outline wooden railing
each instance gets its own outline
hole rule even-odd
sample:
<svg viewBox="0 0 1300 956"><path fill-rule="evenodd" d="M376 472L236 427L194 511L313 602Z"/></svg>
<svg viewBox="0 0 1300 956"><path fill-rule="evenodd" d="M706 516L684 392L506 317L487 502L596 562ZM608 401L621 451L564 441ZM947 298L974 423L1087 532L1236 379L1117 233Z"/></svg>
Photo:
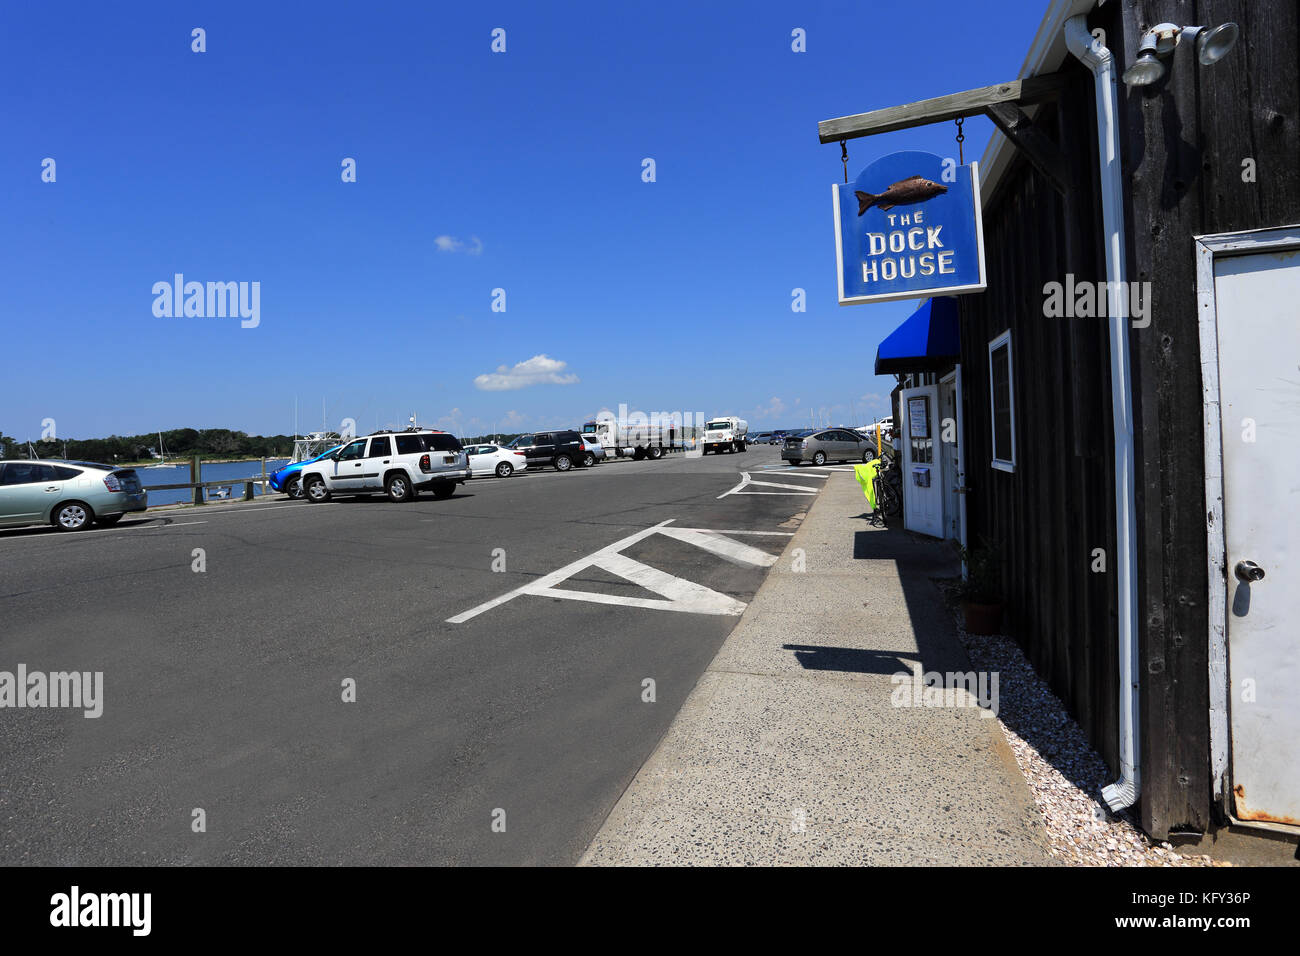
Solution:
<svg viewBox="0 0 1300 956"><path fill-rule="evenodd" d="M190 463L191 482L144 486L144 491L193 489L193 505L203 505L207 503L206 490L210 488L227 487L233 488L238 485L244 485L242 500L250 501L255 499L254 485L262 485L262 495L268 494L269 478L266 469L267 458L262 458L262 474L243 478L203 481L201 477L202 465L200 457L195 454Z"/></svg>

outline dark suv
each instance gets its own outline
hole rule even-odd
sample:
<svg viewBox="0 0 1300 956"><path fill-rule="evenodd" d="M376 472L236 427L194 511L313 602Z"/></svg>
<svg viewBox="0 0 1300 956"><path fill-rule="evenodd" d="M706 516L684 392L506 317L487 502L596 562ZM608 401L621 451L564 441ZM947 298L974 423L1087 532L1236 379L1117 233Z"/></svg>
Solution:
<svg viewBox="0 0 1300 956"><path fill-rule="evenodd" d="M505 446L512 449L525 452L529 468L539 468L545 465L553 466L557 471L565 472L583 464L586 456L580 435L574 430L554 430L521 435Z"/></svg>

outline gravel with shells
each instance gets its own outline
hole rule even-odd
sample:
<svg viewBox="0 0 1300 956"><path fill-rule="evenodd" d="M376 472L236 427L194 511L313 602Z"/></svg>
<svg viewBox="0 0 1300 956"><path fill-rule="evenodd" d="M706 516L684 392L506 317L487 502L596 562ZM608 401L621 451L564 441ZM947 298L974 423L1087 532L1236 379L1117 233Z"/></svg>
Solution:
<svg viewBox="0 0 1300 956"><path fill-rule="evenodd" d="M1109 770L1087 741L1086 736L1042 678L1034 670L1019 646L1010 637L970 635L965 631L954 581L939 581L954 615L958 635L976 672L999 673L998 722L1027 781L1047 829L1050 851L1065 864L1092 866L1205 866L1230 865L1207 857L1178 854L1168 843L1153 841L1136 826L1127 812L1112 816L1101 799L1101 787L1111 782Z"/></svg>

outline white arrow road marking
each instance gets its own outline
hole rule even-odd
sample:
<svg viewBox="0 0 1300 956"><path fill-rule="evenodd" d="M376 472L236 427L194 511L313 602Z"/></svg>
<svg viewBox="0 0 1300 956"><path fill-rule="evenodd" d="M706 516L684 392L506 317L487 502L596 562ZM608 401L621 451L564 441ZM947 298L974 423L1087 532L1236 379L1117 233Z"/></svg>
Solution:
<svg viewBox="0 0 1300 956"><path fill-rule="evenodd" d="M818 494L818 489L808 486L763 481L752 479L748 472L741 472L742 480L736 487L718 496L718 499L737 494L750 495L814 495ZM744 490L751 487L764 487L790 489L785 491L752 491ZM814 475L813 477L826 477Z"/></svg>
<svg viewBox="0 0 1300 956"><path fill-rule="evenodd" d="M719 592L672 575L621 554L604 554L591 564L626 579L639 586L663 596L666 600L630 598L593 592L551 588L530 591L535 595L612 604L628 604L644 608L718 615L740 615L745 608L745 604Z"/></svg>
<svg viewBox="0 0 1300 956"><path fill-rule="evenodd" d="M524 594L613 605L702 614L738 616L744 611L746 604L729 596L632 559L621 553L626 548L654 534L662 534L704 549L733 563L756 567L770 567L778 561L777 556L724 536L723 532L706 529L667 527L674 519L633 534L536 580L448 619L447 623L460 624ZM638 598L569 589L558 586L576 574L592 567L597 567L659 595L662 599ZM724 534L746 534L790 536L792 532L728 531Z"/></svg>

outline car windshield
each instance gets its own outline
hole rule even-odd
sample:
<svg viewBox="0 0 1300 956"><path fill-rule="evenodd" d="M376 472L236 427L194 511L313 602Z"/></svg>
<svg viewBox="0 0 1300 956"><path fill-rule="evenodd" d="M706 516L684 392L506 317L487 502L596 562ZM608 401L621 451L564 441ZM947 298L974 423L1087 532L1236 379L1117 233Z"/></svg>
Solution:
<svg viewBox="0 0 1300 956"><path fill-rule="evenodd" d="M730 423L726 421L716 421L707 423L706 428L710 430L718 430L730 428Z"/></svg>

